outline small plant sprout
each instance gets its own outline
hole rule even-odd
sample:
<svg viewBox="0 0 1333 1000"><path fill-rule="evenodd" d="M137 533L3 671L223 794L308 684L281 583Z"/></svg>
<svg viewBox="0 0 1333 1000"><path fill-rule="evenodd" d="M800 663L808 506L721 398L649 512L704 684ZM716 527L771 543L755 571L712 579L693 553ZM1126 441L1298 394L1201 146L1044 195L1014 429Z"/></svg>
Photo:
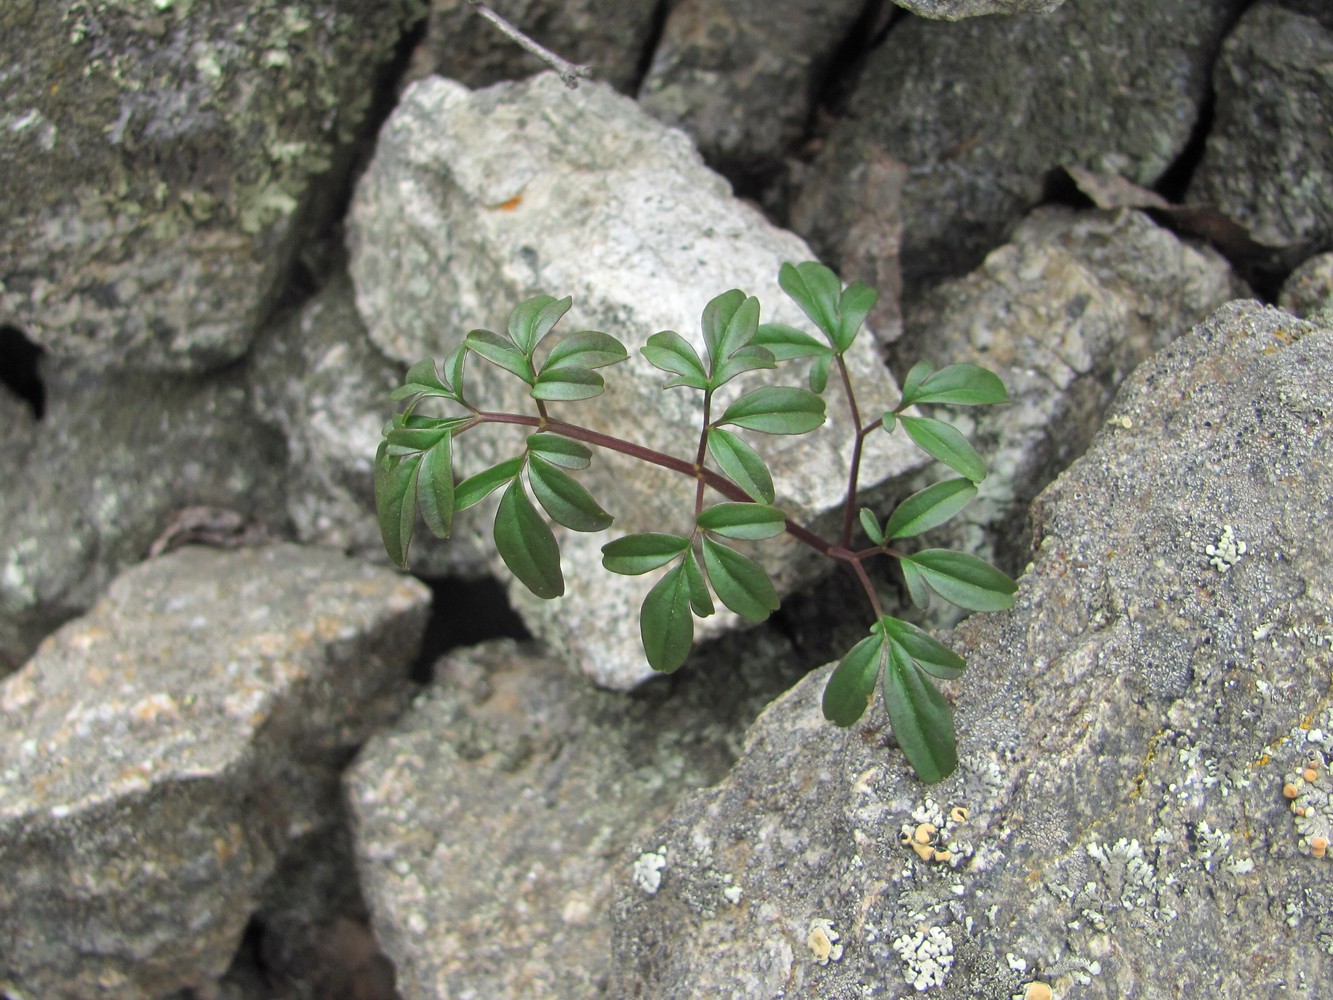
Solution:
<svg viewBox="0 0 1333 1000"><path fill-rule="evenodd" d="M612 450L695 481L692 529L685 533L651 532L621 536L602 546L604 568L628 575L660 573L641 606L640 630L647 661L657 671L672 672L686 660L694 639L694 619L713 615L716 601L750 622L764 621L780 604L766 571L735 545L787 534L852 572L865 593L873 618L868 635L849 649L831 676L823 696L824 715L840 727L855 724L881 688L896 740L920 778L934 783L953 771L957 757L951 709L931 678L952 679L966 669L964 659L914 624L886 614L867 565L883 557L897 562L911 600L924 608L932 593L967 610L990 611L1011 607L1016 586L1010 578L975 556L940 548L908 549L902 545L952 518L971 501L987 471L975 450L953 426L914 408L1002 403L1008 395L997 375L973 364L915 365L903 379L901 399L892 410L870 417L860 412L845 358L878 296L863 283L843 287L831 270L815 262L782 265L778 283L813 323L817 336L791 326L761 323L759 301L734 288L710 300L702 312L703 356L680 334L666 330L649 336L641 352L668 377L663 390L681 389L701 396L701 424L673 455L557 417L548 404L584 401L603 393L603 370L628 358L626 347L605 332L583 331L560 337L553 331L572 301L537 295L514 308L505 334L474 329L439 366L427 359L413 365L391 398L406 404L386 425L374 466L379 529L391 558L405 568L417 513L434 536L449 537L454 516L499 491L493 541L508 570L537 597L554 598L565 593L558 541L547 520L578 532L602 532L614 521L573 474L590 467L595 449ZM854 429L840 535L829 540L792 519L777 506L773 477L751 436L808 434L825 421L824 391L831 377L839 380ZM861 453L869 435L900 431L955 475L904 498L885 520L858 502ZM469 430L488 424L510 425L524 433L513 457L456 483L452 463L453 449ZM472 354L526 384L531 412L489 411L468 394L464 369ZM717 392L738 376L792 362L808 364L804 386L768 384L721 399ZM446 406L443 416L421 413L424 404Z"/></svg>

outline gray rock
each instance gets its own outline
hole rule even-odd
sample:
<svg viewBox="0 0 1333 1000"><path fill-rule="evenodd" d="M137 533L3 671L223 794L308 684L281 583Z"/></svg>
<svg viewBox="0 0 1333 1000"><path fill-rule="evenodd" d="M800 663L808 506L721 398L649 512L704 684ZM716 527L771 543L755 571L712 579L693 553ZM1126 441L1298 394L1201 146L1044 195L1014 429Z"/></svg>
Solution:
<svg viewBox="0 0 1333 1000"><path fill-rule="evenodd" d="M893 0L896 5L925 18L954 21L964 18L985 15L1008 15L1049 13L1062 5L1066 0Z"/></svg>
<svg viewBox="0 0 1333 1000"><path fill-rule="evenodd" d="M702 349L699 318L706 301L731 286L759 296L766 319L806 327L804 316L776 286L780 262L808 259L806 245L731 196L724 180L707 170L684 134L661 126L604 85L565 89L553 73L474 93L437 77L412 86L382 134L376 155L354 197L349 232L357 303L376 345L403 362L446 355L471 327L501 328L516 302L538 292L572 295L575 304L562 329L602 329L627 343L632 359L610 373L608 394L587 405L551 407L554 414L676 454L693 456L699 417L695 394L659 391L665 379L637 351L653 332L672 328ZM640 646L637 610L654 577L611 577L601 568L601 536L562 535L567 596L555 602L538 602L517 584L511 591L530 629L603 684L626 689L649 676ZM840 508L852 441L837 390L833 390L829 426L815 435L757 441L774 472L779 502L793 517L817 524ZM692 481L601 455L583 480L626 532L684 528L694 507ZM862 480L870 488L920 467L920 460L909 445L878 434L869 438ZM897 399L894 387L865 336L848 357L865 412ZM520 383L476 359L468 364L470 392L489 406L533 411ZM486 437L474 430L455 454L460 473L471 474L513 453L521 438ZM810 570L791 544L774 544L767 564L787 589ZM487 531L481 518L464 515L460 530ZM730 621L720 615L703 623L715 631Z"/></svg>
<svg viewBox="0 0 1333 1000"><path fill-rule="evenodd" d="M7 69L0 97L0 158L6 165L0 209L7 236L0 251L0 316L14 318L34 340L55 354L120 366L200 373L241 356L259 320L273 305L320 182L355 135L412 7L401 0L340 0L127 4L96 0L76 5L7 3L0 12L0 61Z"/></svg>
<svg viewBox="0 0 1333 1000"><path fill-rule="evenodd" d="M0 935L6 946L0 988L18 997L79 998L108 991L128 1000L206 984L224 972L261 891L288 844L319 824L335 800L338 768L371 729L400 710L408 693L407 674L427 613L429 593L414 581L324 550L283 545L229 552L192 547L146 563L121 575L94 609L53 636L24 668L0 683Z"/></svg>
<svg viewBox="0 0 1333 1000"><path fill-rule="evenodd" d="M1292 273L1282 287L1279 303L1282 308L1298 316L1308 317L1320 311L1333 310L1333 253L1324 253L1308 259Z"/></svg>
<svg viewBox="0 0 1333 1000"><path fill-rule="evenodd" d="M731 659L627 695L597 690L541 650L499 640L441 659L435 682L394 726L369 740L345 779L354 819L359 868L380 942L393 959L403 1000L433 1000L437 997L590 997L608 994L610 910L618 867L613 860L664 818L682 791L719 780L734 759L736 737L775 691L801 674L786 643L771 636L744 644Z"/></svg>
<svg viewBox="0 0 1333 1000"><path fill-rule="evenodd" d="M487 5L530 37L570 63L586 64L596 78L627 94L637 87L641 61L653 35L657 0L578 0L553 3L548 0L498 0ZM541 59L527 52L479 16L468 0L432 0L426 37L413 61L413 71L418 77L437 73L475 88L533 75L549 68Z"/></svg>
<svg viewBox="0 0 1333 1000"><path fill-rule="evenodd" d="M673 5L638 96L642 108L660 120L681 127L693 137L707 161L732 175L773 173L781 164L782 159L805 134L815 98L836 49L859 19L865 5L858 0L727 0L723 3L685 0Z"/></svg>
<svg viewBox="0 0 1333 1000"><path fill-rule="evenodd" d="M1046 982L1062 997L1319 994L1333 976L1333 868L1311 854L1314 838L1329 835L1333 711L1327 703L1333 594L1326 541L1333 517L1325 500L1333 479L1333 333L1252 302L1235 302L1135 370L1092 446L1033 505L1038 545L1012 611L970 618L951 637L972 668L957 685L961 767L940 785L924 787L908 771L878 708L850 733L822 720L818 700L829 669L812 674L759 718L739 764L721 786L686 797L666 825L639 844L664 856L660 887L650 895L621 867L611 993L618 996L910 996L930 987L936 997L989 999L1019 995L1028 982ZM924 822L938 827L927 862L899 841ZM725 873L742 892L736 906L718 900L717 882Z"/></svg>
<svg viewBox="0 0 1333 1000"><path fill-rule="evenodd" d="M1026 510L1036 494L1085 449L1103 422L1103 413L1123 379L1139 364L1244 290L1222 257L1210 249L1185 243L1135 210L1083 212L1042 208L1018 225L1011 242L989 254L978 271L932 289L909 311L904 336L890 349L891 369L902 374L920 358L938 365L968 361L995 370L1009 389L1011 402L1003 407L941 408L935 415L962 429L986 459L990 472L973 504L929 536L931 544L970 551L1016 575L1027 559ZM919 488L940 478L938 468L914 485Z"/></svg>
<svg viewBox="0 0 1333 1000"><path fill-rule="evenodd" d="M1217 95L1215 120L1189 190L1190 200L1212 203L1247 227L1256 240L1277 246L1303 240L1333 245L1333 27L1264 2L1247 11L1228 37L1213 77Z"/></svg>
<svg viewBox="0 0 1333 1000"><path fill-rule="evenodd" d="M252 417L241 375L234 371L211 379L99 373L48 359L42 370L46 399L45 416L39 424L27 414L5 428L0 446L0 477L7 485L0 493L0 674L22 663L45 634L90 607L112 578L145 556L180 509L203 504L226 509L275 535L283 532L282 443Z"/></svg>
<svg viewBox="0 0 1333 1000"><path fill-rule="evenodd" d="M1111 8L1094 0L1071 0L1049 14L1009 18L982 17L951 24L908 18L896 25L872 56L857 86L847 117L836 125L817 161L811 184L835 184L868 142L909 168L901 199L904 227L902 255L905 287L968 271L1005 238L1006 229L1042 198L1045 175L1058 166L1075 165L1117 173L1145 186L1154 183L1181 153L1194 127L1214 56L1238 6L1237 0L1130 1ZM811 233L818 251L829 261L841 261L841 238ZM875 214L879 206L868 202L860 211Z"/></svg>
<svg viewBox="0 0 1333 1000"><path fill-rule="evenodd" d="M249 357L250 379L257 416L279 428L286 443L287 462L284 483L287 511L299 541L330 546L372 561L388 562L374 511L373 460L383 425L393 409L388 394L402 383L406 368L385 358L370 341L355 306L353 288L344 271L339 273L297 312L262 333ZM425 535L414 549L416 570L427 576L476 576L487 572L483 554L469 545L466 536L444 543Z"/></svg>

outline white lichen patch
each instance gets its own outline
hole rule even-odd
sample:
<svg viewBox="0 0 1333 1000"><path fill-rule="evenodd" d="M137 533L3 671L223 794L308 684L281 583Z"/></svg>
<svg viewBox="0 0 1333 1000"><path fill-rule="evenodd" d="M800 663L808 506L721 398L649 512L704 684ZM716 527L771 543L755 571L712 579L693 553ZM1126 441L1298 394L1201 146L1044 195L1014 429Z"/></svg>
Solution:
<svg viewBox="0 0 1333 1000"><path fill-rule="evenodd" d="M1209 556L1209 562L1219 572L1224 573L1237 564L1248 551L1248 546L1245 541L1236 539L1231 524L1225 524L1220 535L1216 541L1205 548L1205 554Z"/></svg>
<svg viewBox="0 0 1333 1000"><path fill-rule="evenodd" d="M1126 909L1147 906L1155 890L1156 872L1145 856L1139 841L1122 838L1109 847L1094 841L1089 843L1086 848L1088 855L1096 861L1101 869L1110 899Z"/></svg>
<svg viewBox="0 0 1333 1000"><path fill-rule="evenodd" d="M633 865L633 879L638 886L650 895L655 894L660 887L663 877L663 872L667 865L666 847L662 844L656 852L643 852L635 861Z"/></svg>
<svg viewBox="0 0 1333 1000"><path fill-rule="evenodd" d="M944 984L953 963L954 941L942 927L932 926L927 929L898 937L891 944L902 963L904 980L919 992Z"/></svg>
<svg viewBox="0 0 1333 1000"><path fill-rule="evenodd" d="M840 943L840 934L835 930L831 921L827 918L813 918L809 924L807 942L815 962L820 965L827 965L829 961L839 961L843 954L843 947Z"/></svg>

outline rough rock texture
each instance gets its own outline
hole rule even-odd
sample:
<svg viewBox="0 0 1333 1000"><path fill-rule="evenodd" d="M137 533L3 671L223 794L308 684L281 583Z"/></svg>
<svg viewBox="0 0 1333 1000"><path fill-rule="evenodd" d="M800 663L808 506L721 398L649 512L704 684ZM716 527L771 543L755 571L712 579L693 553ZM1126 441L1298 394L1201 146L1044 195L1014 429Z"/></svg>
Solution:
<svg viewBox="0 0 1333 1000"><path fill-rule="evenodd" d="M405 368L386 359L370 341L355 306L353 290L345 272L339 272L300 310L261 334L250 357L250 377L257 416L281 429L287 452L285 487L287 511L300 541L333 546L357 556L388 563L375 516L373 485L373 458L391 408L388 394L404 380ZM414 568L423 575L477 575L487 571L483 556L464 537L440 543L427 534L415 548Z"/></svg>
<svg viewBox="0 0 1333 1000"><path fill-rule="evenodd" d="M1134 372L1090 450L1039 498L1033 510L1039 545L1011 612L971 618L951 638L972 664L958 688L961 768L937 787L923 787L908 771L877 709L850 734L824 724L817 701L828 670L811 675L760 717L738 766L721 786L686 797L663 828L640 842L665 859L654 895L621 872L611 992L617 996L907 996L936 985L932 996L982 1000L1021 994L1026 982L1046 981L1059 997L1319 995L1333 976L1333 866L1310 855L1313 838L1328 835L1333 717L1328 701L1333 595L1326 541L1333 513L1325 501L1333 478L1333 333L1249 301L1230 304ZM938 828L928 862L899 842L927 821ZM737 906L718 900L718 883L727 874L742 893Z"/></svg>
<svg viewBox="0 0 1333 1000"><path fill-rule="evenodd" d="M93 611L48 639L27 666L0 684L0 947L0 988L19 997L79 998L109 992L120 998L147 998L210 981L225 971L260 892L286 846L336 810L337 769L371 729L401 709L429 598L421 584L326 550L282 545L228 552L192 547L140 565L119 577Z"/></svg>
<svg viewBox="0 0 1333 1000"><path fill-rule="evenodd" d="M1311 258L1297 268L1283 285L1279 301L1282 308L1299 316L1308 317L1321 310L1333 310L1333 253L1326 253Z"/></svg>
<svg viewBox="0 0 1333 1000"><path fill-rule="evenodd" d="M1006 228L1041 198L1046 173L1061 165L1077 165L1121 174L1149 186L1175 161L1191 135L1208 83L1210 64L1238 5L1237 0L1129 0L1111 9L1096 0L1071 0L1048 15L1021 17L983 17L952 24L905 18L873 53L851 102L849 116L836 125L808 183L833 186L867 142L909 168L902 196L904 280L909 289L924 280L966 272L1003 239ZM841 260L841 241L836 233L817 239L816 249L832 262ZM862 211L878 211L873 202Z"/></svg>
<svg viewBox="0 0 1333 1000"><path fill-rule="evenodd" d="M251 416L244 383L236 371L208 380L127 374L115 376L49 360L42 368L46 399L45 419L35 422L30 411L0 428L0 578L0 673L23 662L44 635L88 608L115 575L144 557L179 509L203 504L226 509L275 533L283 531L282 443Z"/></svg>
<svg viewBox="0 0 1333 1000"><path fill-rule="evenodd" d="M737 716L750 720L783 682L800 674L789 647L770 636L704 673L690 671L668 698L669 681L630 696L597 690L541 650L500 640L443 658L433 685L392 729L369 740L347 778L361 875L381 944L393 959L403 1000L432 1000L437 997L589 997L604 995L609 969L610 908L617 870L611 859L624 856L627 845L659 823L682 791L719 780L734 759Z"/></svg>
<svg viewBox="0 0 1333 1000"><path fill-rule="evenodd" d="M698 434L697 394L659 391L666 378L637 351L656 330L673 329L702 349L699 318L708 299L733 286L759 296L766 319L806 327L807 320L776 286L780 262L809 258L806 246L731 197L725 181L705 168L684 134L664 127L604 86L588 85L569 92L552 73L527 82L475 92L436 77L414 84L389 122L353 201L350 238L357 303L377 346L404 362L448 353L471 327L501 328L516 302L538 292L573 295L574 306L561 329L602 329L627 343L632 360L610 372L608 394L581 406L553 406L552 413L677 454L691 454ZM612 578L601 567L602 536L566 535L562 540L568 595L556 602L528 601L517 584L511 591L531 629L599 681L611 686L630 687L649 675L640 647L637 610L654 577ZM773 468L780 503L792 515L807 522L840 506L851 442L841 396L830 391L830 423L817 435L755 439ZM669 530L692 512L693 484L685 479L601 457L583 480L625 531ZM865 336L849 356L863 410L872 412L898 395ZM522 384L475 359L469 362L469 391L489 406L533 411ZM862 480L869 487L921 465L910 444L876 435L869 439ZM516 445L472 432L455 457L464 475L511 454ZM802 572L791 545L774 545L768 565L789 588ZM483 518L464 516L456 530L488 530ZM720 628L720 615L704 624Z"/></svg>
<svg viewBox="0 0 1333 1000"><path fill-rule="evenodd" d="M934 288L908 313L905 335L890 350L891 368L902 373L922 357L936 364L971 362L994 370L1008 387L1012 403L1001 407L939 408L935 415L961 428L986 459L991 473L981 485L979 496L962 514L929 535L932 545L959 548L991 560L1015 575L1027 560L1026 516L1029 503L1054 476L1087 448L1119 384L1138 365L1243 290L1224 259L1214 251L1185 243L1135 210L1079 212L1054 208L1039 210L1018 226L1011 242L989 254L977 272ZM937 466L918 486L940 478Z"/></svg>
<svg viewBox="0 0 1333 1000"><path fill-rule="evenodd" d="M658 0L563 0L557 4L547 0L495 0L487 5L530 37L570 62L589 65L594 77L628 94L637 87L646 48L652 39ZM533 75L549 68L542 60L527 52L479 16L468 0L432 0L426 37L413 60L413 72L420 76L436 73L475 88Z"/></svg>
<svg viewBox="0 0 1333 1000"><path fill-rule="evenodd" d="M1209 132L1205 153L1191 182L1190 199L1214 204L1247 227L1259 242L1280 245L1306 239L1333 245L1333 27L1264 2L1247 11L1228 37L1213 75L1217 95L1215 122Z"/></svg>
<svg viewBox="0 0 1333 1000"><path fill-rule="evenodd" d="M14 318L39 344L57 354L125 366L198 373L240 357L278 289L318 177L329 169L364 117L378 73L390 57L411 7L405 0L300 0L296 2L213 0L143 3L95 0L70 5L18 0L0 8L0 157L6 175L0 205L6 233L0 253L0 318Z"/></svg>
<svg viewBox="0 0 1333 1000"><path fill-rule="evenodd" d="M893 0L896 5L922 17L950 21L970 17L995 14L1006 15L1047 13L1061 6L1066 0Z"/></svg>
<svg viewBox="0 0 1333 1000"><path fill-rule="evenodd" d="M834 52L860 18L865 5L858 0L726 0L720 3L706 0L684 0L672 7L638 97L643 109L664 122L683 128L694 138L706 159L730 175L772 172L805 133L814 101Z"/></svg>

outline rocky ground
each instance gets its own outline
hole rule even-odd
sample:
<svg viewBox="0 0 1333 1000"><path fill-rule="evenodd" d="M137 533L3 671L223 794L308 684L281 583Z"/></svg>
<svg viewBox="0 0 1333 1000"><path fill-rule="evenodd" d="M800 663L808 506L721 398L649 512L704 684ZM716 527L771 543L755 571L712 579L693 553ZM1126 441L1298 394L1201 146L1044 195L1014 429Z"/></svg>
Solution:
<svg viewBox="0 0 1333 1000"><path fill-rule="evenodd" d="M0 428L0 999L270 1000L471 997L912 997L1324 996L1333 991L1333 569L1333 15L1323 0L896 0L496 1L496 10L595 77L572 90L460 0L120 1L0 8ZM563 542L570 597L549 605L506 585L483 518L463 514L454 540L418 542L409 576L390 567L374 519L370 468L391 392L413 360L439 355L536 292L574 296L570 327L607 329L635 349L658 329L695 330L705 301L730 286L758 294L769 320L803 323L775 283L779 263L816 257L883 292L851 366L863 402L890 406L911 363L973 361L1001 374L1013 401L958 421L993 468L974 504L931 539L990 559L1021 580L1012 610L965 619L927 613L971 669L944 688L955 710L962 764L944 783L925 787L904 763L879 704L850 731L824 723L818 701L832 661L865 631L857 596L790 546L772 556L785 607L762 627L718 617L679 674L653 678L641 655L635 609L651 580L604 575L596 535ZM771 458L783 507L818 525L838 517L847 447L831 436L780 441ZM636 358L599 418L601 426L664 445L691 415ZM624 530L650 530L672 517L672 482L607 462L587 478ZM870 504L884 510L931 478L918 453L880 435L864 466ZM457 457L460 475L479 469L489 445Z"/></svg>

